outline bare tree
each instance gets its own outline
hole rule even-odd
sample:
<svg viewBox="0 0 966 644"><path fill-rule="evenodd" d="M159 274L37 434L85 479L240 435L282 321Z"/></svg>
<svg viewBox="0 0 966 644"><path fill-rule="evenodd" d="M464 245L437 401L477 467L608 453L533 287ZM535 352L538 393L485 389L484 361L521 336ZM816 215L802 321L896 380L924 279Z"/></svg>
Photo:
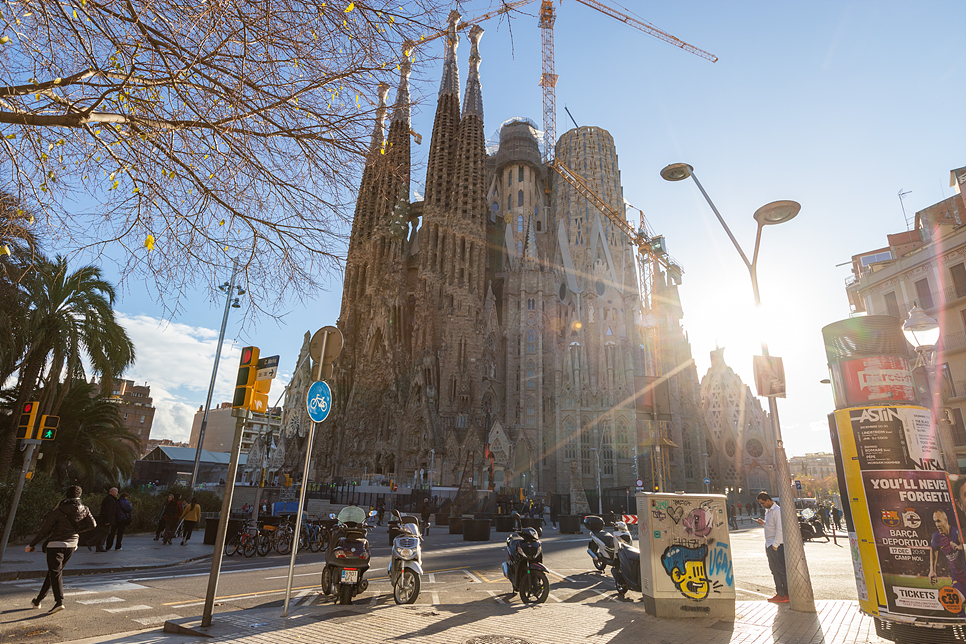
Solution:
<svg viewBox="0 0 966 644"><path fill-rule="evenodd" d="M177 308L178 294L195 281L218 283L236 260L255 304L267 310L285 296L314 291L339 269L339 236L346 233L347 209L372 128L378 83L395 81L404 41L436 31L444 21L440 0L373 1L202 0L0 0L0 139L10 175L6 190L34 214L57 253L75 251L117 262L123 274L153 279L171 308Z"/></svg>

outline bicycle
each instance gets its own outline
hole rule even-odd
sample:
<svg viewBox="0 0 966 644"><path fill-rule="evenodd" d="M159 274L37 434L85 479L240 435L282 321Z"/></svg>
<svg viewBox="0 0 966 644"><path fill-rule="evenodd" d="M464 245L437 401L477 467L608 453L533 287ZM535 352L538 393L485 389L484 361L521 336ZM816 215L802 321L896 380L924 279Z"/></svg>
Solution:
<svg viewBox="0 0 966 644"><path fill-rule="evenodd" d="M274 544L275 549L282 555L288 554L291 550L294 539L294 530L287 517L282 522L275 531Z"/></svg>
<svg viewBox="0 0 966 644"><path fill-rule="evenodd" d="M242 554L247 557L253 557L256 551L257 541L257 532L254 523L250 523L225 544L225 556L231 556L237 553Z"/></svg>

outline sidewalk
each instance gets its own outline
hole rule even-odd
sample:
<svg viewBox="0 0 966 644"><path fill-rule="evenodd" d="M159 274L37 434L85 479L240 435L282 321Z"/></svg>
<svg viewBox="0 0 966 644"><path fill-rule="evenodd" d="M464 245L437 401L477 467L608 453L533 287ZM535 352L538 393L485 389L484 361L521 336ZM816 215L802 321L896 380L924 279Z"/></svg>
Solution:
<svg viewBox="0 0 966 644"><path fill-rule="evenodd" d="M514 603L500 605L490 600L459 605L414 606L372 605L364 601L352 606L324 605L292 608L288 618L282 618L280 607L215 614L212 627L200 630L198 618L166 623L166 636L150 630L75 641L74 644L174 644L230 642L240 644L275 644L281 642L304 644L373 644L391 642L423 644L626 644L646 642L656 644L886 644L876 636L872 619L860 614L854 601L817 601L818 614L805 614L764 602L737 602L736 622L702 618L683 620L656 619L645 614L641 601L599 601L587 603L552 603L530 606Z"/></svg>
<svg viewBox="0 0 966 644"><path fill-rule="evenodd" d="M191 561L210 558L213 552L213 546L203 544L204 531L195 531L187 545L181 547L176 539L173 545L162 545L162 541L155 541L152 533L124 535L122 549L101 553L81 547L76 550L64 570L64 575L78 575L95 573L118 572L172 566ZM43 578L47 573L46 559L39 547L32 553L24 552L24 544L14 545L7 546L0 569L0 581L22 579Z"/></svg>

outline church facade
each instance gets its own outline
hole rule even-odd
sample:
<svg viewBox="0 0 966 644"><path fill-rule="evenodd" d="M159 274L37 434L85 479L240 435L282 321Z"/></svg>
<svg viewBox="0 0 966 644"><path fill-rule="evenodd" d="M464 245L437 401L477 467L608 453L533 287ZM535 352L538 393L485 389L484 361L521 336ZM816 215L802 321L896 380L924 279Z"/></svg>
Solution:
<svg viewBox="0 0 966 644"><path fill-rule="evenodd" d="M512 487L534 492L568 493L572 488L571 463L577 462L581 488L596 489L599 469L602 490L633 487L638 477L651 483L654 437L664 437L665 490L703 490L702 452L707 433L696 372L681 322L676 282L660 271L654 281L655 311L642 312L635 251L616 227L584 197L542 163L535 124L526 119L512 119L501 125L499 147L487 152L484 132L479 25L469 28L469 68L461 105L455 11L451 19L427 166L424 200L410 202L410 106L408 65L404 62L393 107L387 107L388 87L381 88L378 116L356 206L348 252L339 325L346 342L333 374L334 409L331 421L322 426L314 459L316 480L370 475L449 486ZM583 177L591 188L615 210L625 212L615 141L599 127L580 127L563 134L556 143L555 156ZM642 417L635 409L635 377L658 373L670 374L669 407L658 417ZM660 326L661 352L646 346L644 324ZM659 368L653 364L655 352L663 358Z"/></svg>

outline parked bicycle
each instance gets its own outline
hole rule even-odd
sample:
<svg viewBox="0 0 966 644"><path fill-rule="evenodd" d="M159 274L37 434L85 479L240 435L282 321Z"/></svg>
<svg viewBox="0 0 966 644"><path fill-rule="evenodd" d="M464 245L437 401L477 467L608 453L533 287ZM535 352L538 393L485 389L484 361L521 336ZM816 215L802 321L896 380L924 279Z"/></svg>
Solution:
<svg viewBox="0 0 966 644"><path fill-rule="evenodd" d="M227 557L236 554L243 554L247 557L251 557L255 555L259 541L259 532L254 522L249 522L244 529L243 529L226 542L224 553Z"/></svg>

